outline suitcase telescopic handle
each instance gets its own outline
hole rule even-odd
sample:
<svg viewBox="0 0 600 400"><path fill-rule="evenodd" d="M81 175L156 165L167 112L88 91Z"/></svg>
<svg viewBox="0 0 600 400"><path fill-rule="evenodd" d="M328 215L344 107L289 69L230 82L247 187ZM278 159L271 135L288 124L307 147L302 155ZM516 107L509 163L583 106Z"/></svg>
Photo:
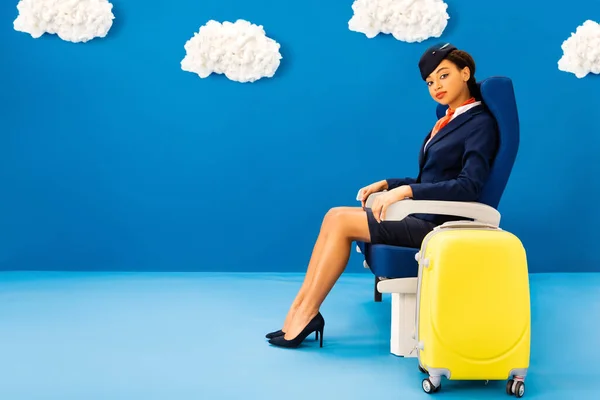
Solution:
<svg viewBox="0 0 600 400"><path fill-rule="evenodd" d="M499 227L492 224L483 223L479 222L461 221L451 221L435 227L434 230L449 229L489 229L502 230Z"/></svg>

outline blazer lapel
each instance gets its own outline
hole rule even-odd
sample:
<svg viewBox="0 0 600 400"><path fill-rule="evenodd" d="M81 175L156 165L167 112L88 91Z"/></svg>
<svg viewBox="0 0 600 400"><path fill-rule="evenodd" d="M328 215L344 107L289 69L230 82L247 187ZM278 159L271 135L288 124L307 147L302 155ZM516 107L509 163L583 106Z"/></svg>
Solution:
<svg viewBox="0 0 600 400"><path fill-rule="evenodd" d="M477 107L474 108L459 115L439 131L429 143L427 147L423 153L423 157L428 152L431 147L441 140L450 133L458 128L472 118L474 114L470 111L476 111Z"/></svg>
<svg viewBox="0 0 600 400"><path fill-rule="evenodd" d="M430 131L425 138L420 149L419 154L419 163L420 169L422 169L424 165L425 161L425 156L424 158L425 150L425 146L430 136L432 131Z"/></svg>

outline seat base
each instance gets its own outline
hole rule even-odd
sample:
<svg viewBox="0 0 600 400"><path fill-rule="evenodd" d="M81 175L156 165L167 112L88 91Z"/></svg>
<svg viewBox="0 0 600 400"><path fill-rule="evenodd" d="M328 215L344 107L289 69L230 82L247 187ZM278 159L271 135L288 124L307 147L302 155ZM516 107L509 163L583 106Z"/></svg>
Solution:
<svg viewBox="0 0 600 400"><path fill-rule="evenodd" d="M390 351L393 355L409 358L417 357L415 331L416 326L417 290L418 278L402 278L400 279L389 279L381 280L377 285L377 289L382 293L391 293L391 319L390 342Z"/></svg>
<svg viewBox="0 0 600 400"><path fill-rule="evenodd" d="M416 310L416 294L391 293L391 324L390 351L393 355L409 358L417 357L417 353L415 349L416 345L416 341L414 338Z"/></svg>
<svg viewBox="0 0 600 400"><path fill-rule="evenodd" d="M396 356L407 357L418 357L415 350L416 342L414 336L416 320L416 303L417 283L418 265L414 257L418 249L403 248L384 245L373 245L357 241L356 251L366 256L363 262L365 268L369 268L375 276L374 298L376 302L382 302L382 293L391 293L391 313L390 352Z"/></svg>

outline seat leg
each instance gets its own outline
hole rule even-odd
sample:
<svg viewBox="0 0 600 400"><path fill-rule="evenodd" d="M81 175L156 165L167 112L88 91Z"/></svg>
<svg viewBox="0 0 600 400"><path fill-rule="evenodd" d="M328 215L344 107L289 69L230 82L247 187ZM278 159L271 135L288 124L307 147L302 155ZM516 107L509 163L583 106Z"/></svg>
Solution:
<svg viewBox="0 0 600 400"><path fill-rule="evenodd" d="M374 289L374 301L377 302L381 302L382 300L382 293L379 292L377 288L377 285L380 280L382 279L376 276L375 278Z"/></svg>
<svg viewBox="0 0 600 400"><path fill-rule="evenodd" d="M390 352L396 356L409 357L417 357L417 350L412 351L416 345L416 341L414 337L415 330L416 304L416 294L410 293L392 293L391 306L391 327Z"/></svg>

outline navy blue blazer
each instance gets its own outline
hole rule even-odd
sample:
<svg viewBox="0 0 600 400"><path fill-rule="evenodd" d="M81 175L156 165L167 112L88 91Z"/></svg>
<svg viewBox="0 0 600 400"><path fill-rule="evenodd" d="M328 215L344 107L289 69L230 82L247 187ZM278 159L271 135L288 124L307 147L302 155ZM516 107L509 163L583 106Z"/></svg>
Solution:
<svg viewBox="0 0 600 400"><path fill-rule="evenodd" d="M404 185L409 185L413 191L413 200L466 201L478 201L480 195L489 175L492 163L499 146L499 136L496 121L484 105L478 105L457 116L438 132L424 150L425 145L431 134L431 130L424 140L419 156L419 173L417 178L387 179L389 190ZM462 219L458 217L424 214L415 214L414 216L440 224L450 220Z"/></svg>

